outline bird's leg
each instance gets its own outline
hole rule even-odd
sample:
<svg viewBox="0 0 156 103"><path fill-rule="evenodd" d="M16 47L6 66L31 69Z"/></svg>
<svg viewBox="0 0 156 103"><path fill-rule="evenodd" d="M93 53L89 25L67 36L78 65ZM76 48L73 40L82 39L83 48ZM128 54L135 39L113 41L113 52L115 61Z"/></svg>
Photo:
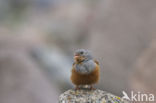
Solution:
<svg viewBox="0 0 156 103"><path fill-rule="evenodd" d="M90 90L95 90L95 89L92 84L90 87Z"/></svg>

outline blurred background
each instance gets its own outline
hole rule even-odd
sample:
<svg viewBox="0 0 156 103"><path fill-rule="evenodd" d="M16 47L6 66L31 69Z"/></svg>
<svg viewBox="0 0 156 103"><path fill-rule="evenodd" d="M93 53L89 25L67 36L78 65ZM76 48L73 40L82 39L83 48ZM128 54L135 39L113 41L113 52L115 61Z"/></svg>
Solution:
<svg viewBox="0 0 156 103"><path fill-rule="evenodd" d="M156 94L156 40L155 36L156 32L156 0L0 0L0 103L58 103L58 96L65 91L74 87L70 81L70 73L73 61L73 52L79 48L89 49L97 60L100 62L101 72L101 78L99 83L96 87L119 96L122 96L122 91L124 90L129 94L132 90L137 92L140 91L148 93Z"/></svg>

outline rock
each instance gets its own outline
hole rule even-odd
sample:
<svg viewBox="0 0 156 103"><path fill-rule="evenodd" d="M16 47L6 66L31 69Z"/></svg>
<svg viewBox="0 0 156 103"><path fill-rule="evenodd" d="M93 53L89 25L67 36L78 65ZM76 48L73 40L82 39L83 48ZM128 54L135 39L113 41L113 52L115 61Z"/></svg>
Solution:
<svg viewBox="0 0 156 103"><path fill-rule="evenodd" d="M86 89L76 90L71 89L67 91L60 95L59 99L59 103L130 103L129 101L121 98L105 91L99 90L100 89L92 90L88 90Z"/></svg>

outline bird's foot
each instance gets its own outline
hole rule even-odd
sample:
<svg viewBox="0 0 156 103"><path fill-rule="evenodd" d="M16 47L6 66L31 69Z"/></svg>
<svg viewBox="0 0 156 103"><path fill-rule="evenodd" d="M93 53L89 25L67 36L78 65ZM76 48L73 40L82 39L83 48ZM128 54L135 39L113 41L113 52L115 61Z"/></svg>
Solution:
<svg viewBox="0 0 156 103"><path fill-rule="evenodd" d="M79 86L76 86L74 90L75 90L75 91L80 89Z"/></svg>

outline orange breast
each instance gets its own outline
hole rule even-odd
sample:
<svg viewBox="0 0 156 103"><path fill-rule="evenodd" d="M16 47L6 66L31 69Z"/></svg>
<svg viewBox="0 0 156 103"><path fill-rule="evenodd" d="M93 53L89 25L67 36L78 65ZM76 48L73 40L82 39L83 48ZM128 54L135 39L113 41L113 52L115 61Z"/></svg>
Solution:
<svg viewBox="0 0 156 103"><path fill-rule="evenodd" d="M81 74L78 72L73 68L72 71L71 80L73 84L78 85L89 85L97 83L99 79L99 65L97 65L93 72L92 72L88 74Z"/></svg>

